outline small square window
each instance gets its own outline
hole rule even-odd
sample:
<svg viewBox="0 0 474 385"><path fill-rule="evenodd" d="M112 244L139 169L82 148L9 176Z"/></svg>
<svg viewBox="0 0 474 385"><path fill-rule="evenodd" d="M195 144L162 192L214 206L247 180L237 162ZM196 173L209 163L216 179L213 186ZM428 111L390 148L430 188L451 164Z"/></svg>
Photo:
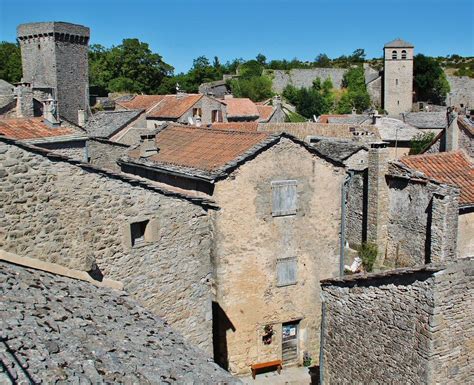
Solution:
<svg viewBox="0 0 474 385"><path fill-rule="evenodd" d="M297 180L284 180L282 181L271 181L272 193L272 216L280 216L291 215L296 214L297 210Z"/></svg>
<svg viewBox="0 0 474 385"><path fill-rule="evenodd" d="M278 287L293 285L297 283L297 262L296 258L286 258L277 260L277 285Z"/></svg>
<svg viewBox="0 0 474 385"><path fill-rule="evenodd" d="M145 243L145 234L149 220L144 221L132 223L130 225L131 237L132 247L135 246L141 245Z"/></svg>

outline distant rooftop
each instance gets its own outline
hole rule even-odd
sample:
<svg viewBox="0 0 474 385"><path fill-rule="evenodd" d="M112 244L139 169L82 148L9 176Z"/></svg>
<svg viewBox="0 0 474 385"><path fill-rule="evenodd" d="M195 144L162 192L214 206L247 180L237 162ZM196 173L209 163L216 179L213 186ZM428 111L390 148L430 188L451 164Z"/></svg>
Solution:
<svg viewBox="0 0 474 385"><path fill-rule="evenodd" d="M256 120L260 115L256 105L253 101L247 98L230 98L222 101L227 107L226 110L227 118L245 118L254 117Z"/></svg>
<svg viewBox="0 0 474 385"><path fill-rule="evenodd" d="M409 124L415 127L422 129L442 129L446 127L447 123L446 112L412 112L404 114L404 121Z"/></svg>

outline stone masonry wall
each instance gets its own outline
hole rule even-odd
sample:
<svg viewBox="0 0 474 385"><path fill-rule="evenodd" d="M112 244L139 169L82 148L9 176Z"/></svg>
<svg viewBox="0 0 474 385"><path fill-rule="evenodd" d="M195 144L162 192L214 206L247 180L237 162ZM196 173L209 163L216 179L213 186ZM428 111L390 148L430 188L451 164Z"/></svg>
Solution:
<svg viewBox="0 0 474 385"><path fill-rule="evenodd" d="M346 208L346 242L348 242L350 246L354 247L361 244L364 241L365 229L367 222L367 203L365 197L366 173L362 172L356 172L354 175L348 188Z"/></svg>
<svg viewBox="0 0 474 385"><path fill-rule="evenodd" d="M335 166L320 158L288 139L282 139L279 143L238 168L230 177L217 183L213 197L222 209L214 214L213 256L215 267L217 294L216 298L228 321L224 326L221 340L225 357L217 357L221 360L227 359L232 373L249 374L250 365L282 358L282 323L299 320L297 362L302 364L303 351L311 354L313 365L318 363L320 327L319 281L323 278L337 276L339 267L340 197L342 183L345 175L344 168ZM272 215L272 194L271 181L297 180L297 214L278 217ZM281 287L277 286L277 261L283 258L296 258L296 284ZM262 338L265 325L272 325L274 333L271 344L263 344Z"/></svg>
<svg viewBox="0 0 474 385"><path fill-rule="evenodd" d="M343 76L347 71L346 69L330 68L313 68L311 69L303 69L281 70L274 70L272 73L273 79L273 83L272 87L275 92L281 94L287 85L292 85L298 88L310 88L314 79L319 78L323 81L329 78L332 82L335 89L341 88Z"/></svg>
<svg viewBox="0 0 474 385"><path fill-rule="evenodd" d="M446 105L453 106L460 107L462 103L464 107L474 108L474 79L466 76L459 77L457 76L446 76L450 86L450 91L446 98Z"/></svg>
<svg viewBox="0 0 474 385"><path fill-rule="evenodd" d="M396 384L408 383L425 384L428 376L427 362L430 349L430 342L425 329L429 324L434 302L433 294L431 290L434 281L433 277L421 274L415 277L403 278L379 282L367 280L351 284L335 285L321 285L324 300L323 365L324 384L370 384L390 382Z"/></svg>
<svg viewBox="0 0 474 385"><path fill-rule="evenodd" d="M470 359L474 352L472 341L474 337L474 327L470 310L473 306L474 276L474 259L464 259L443 267L430 266L417 270L402 270L376 275L323 282L322 287L324 302L323 341L323 369L324 384L414 383L419 384L467 384L474 369L474 363Z"/></svg>
<svg viewBox="0 0 474 385"><path fill-rule="evenodd" d="M474 136L463 129L459 129L459 149L463 149L470 157L474 157Z"/></svg>
<svg viewBox="0 0 474 385"><path fill-rule="evenodd" d="M210 352L212 344L212 319L210 290L207 282L212 272L209 255L211 234L207 212L202 206L175 196L168 196L142 186L138 183L131 183L84 166L80 167L59 159L52 154L47 156L23 149L7 142L0 142L0 248L16 254L58 263L71 268L102 274L111 279L122 281L126 290L148 308L164 318L194 343ZM145 233L145 240L141 245L132 246L130 237L131 223L149 220Z"/></svg>
<svg viewBox="0 0 474 385"><path fill-rule="evenodd" d="M449 265L447 269L435 274L435 281L434 294L435 306L429 328L432 342L431 349L431 358L429 364L430 379L429 383L458 384L468 384L472 379L472 373L474 373L474 362L472 358L474 354L474 324L472 320L472 310L474 306L474 258L461 260L457 263Z"/></svg>
<svg viewBox="0 0 474 385"><path fill-rule="evenodd" d="M103 140L89 139L87 143L89 161L91 164L117 172L120 172L121 170L116 161L127 152L130 146Z"/></svg>
<svg viewBox="0 0 474 385"><path fill-rule="evenodd" d="M397 177L397 170L391 166L388 178L389 194L387 242L378 246L383 248L385 256L384 264L390 266L412 266L422 264L426 262L442 262L456 258L458 203L458 189L445 185L433 183L426 180Z"/></svg>
<svg viewBox="0 0 474 385"><path fill-rule="evenodd" d="M77 140L79 141L49 143L45 143L37 144L37 146L46 149L53 151L58 154L80 161L85 161L86 151L85 147L86 147L86 140Z"/></svg>

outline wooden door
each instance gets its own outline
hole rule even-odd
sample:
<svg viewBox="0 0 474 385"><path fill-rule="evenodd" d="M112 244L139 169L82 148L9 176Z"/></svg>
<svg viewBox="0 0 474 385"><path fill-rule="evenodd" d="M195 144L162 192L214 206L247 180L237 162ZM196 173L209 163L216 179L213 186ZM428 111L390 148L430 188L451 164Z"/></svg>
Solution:
<svg viewBox="0 0 474 385"><path fill-rule="evenodd" d="M298 322L292 322L288 323L284 323L282 326L282 358L283 364L297 363L298 359Z"/></svg>

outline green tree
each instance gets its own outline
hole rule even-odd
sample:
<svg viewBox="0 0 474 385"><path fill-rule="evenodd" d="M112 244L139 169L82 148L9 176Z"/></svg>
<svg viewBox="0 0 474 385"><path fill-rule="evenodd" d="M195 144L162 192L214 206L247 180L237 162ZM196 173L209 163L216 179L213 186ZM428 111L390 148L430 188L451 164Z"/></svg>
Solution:
<svg viewBox="0 0 474 385"><path fill-rule="evenodd" d="M327 55L322 53L315 58L315 65L318 67L326 68L331 66L331 61Z"/></svg>
<svg viewBox="0 0 474 385"><path fill-rule="evenodd" d="M343 88L346 88L346 92L342 95L336 108L336 113L350 113L354 107L358 113L361 113L370 107L370 96L367 91L365 81L364 71L362 66L355 67L351 67L344 75L342 83Z"/></svg>
<svg viewBox="0 0 474 385"><path fill-rule="evenodd" d="M420 154L433 140L435 136L436 135L432 132L429 132L425 133L420 133L413 137L410 143L410 148L409 155L413 155Z"/></svg>
<svg viewBox="0 0 474 385"><path fill-rule="evenodd" d="M266 58L263 54L259 53L256 57L256 60L260 65L265 66L266 64Z"/></svg>
<svg viewBox="0 0 474 385"><path fill-rule="evenodd" d="M248 77L233 79L230 82L232 92L235 97L244 97L249 98L254 101L261 101L269 98L273 96L272 87L272 80L265 76L255 76L253 77Z"/></svg>
<svg viewBox="0 0 474 385"><path fill-rule="evenodd" d="M18 44L10 43L3 40L0 44L0 78L10 83L15 83L20 81L22 76L22 72L21 55L20 48Z"/></svg>
<svg viewBox="0 0 474 385"><path fill-rule="evenodd" d="M440 64L433 58L428 57L421 54L419 54L414 57L414 86L417 100L430 102L436 104L444 104L446 97L450 90L450 87L445 74Z"/></svg>

